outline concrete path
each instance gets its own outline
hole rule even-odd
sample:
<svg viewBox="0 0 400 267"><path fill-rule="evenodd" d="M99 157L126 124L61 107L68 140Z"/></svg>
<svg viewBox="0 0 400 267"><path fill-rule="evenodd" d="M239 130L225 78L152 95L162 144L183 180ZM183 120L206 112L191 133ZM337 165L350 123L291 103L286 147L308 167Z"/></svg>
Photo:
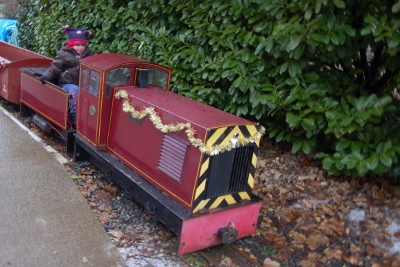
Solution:
<svg viewBox="0 0 400 267"><path fill-rule="evenodd" d="M0 110L0 266L42 267L69 266L67 267L91 266L102 267L125 266L124 261L101 224L91 210L62 165L25 131Z"/></svg>

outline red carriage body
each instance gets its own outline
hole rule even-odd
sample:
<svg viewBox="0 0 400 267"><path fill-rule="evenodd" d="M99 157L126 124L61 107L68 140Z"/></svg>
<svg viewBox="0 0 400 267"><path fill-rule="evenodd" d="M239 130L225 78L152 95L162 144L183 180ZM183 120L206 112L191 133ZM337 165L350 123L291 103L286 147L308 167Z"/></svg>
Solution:
<svg viewBox="0 0 400 267"><path fill-rule="evenodd" d="M49 67L52 61L52 59L39 54L2 41L0 41L0 96L11 103L18 104L20 103L20 68L27 67Z"/></svg>

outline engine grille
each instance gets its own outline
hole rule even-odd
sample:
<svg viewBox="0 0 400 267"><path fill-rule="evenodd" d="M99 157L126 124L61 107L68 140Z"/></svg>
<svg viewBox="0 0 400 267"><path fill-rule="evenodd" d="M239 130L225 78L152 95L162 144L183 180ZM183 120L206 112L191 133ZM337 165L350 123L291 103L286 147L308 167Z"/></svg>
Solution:
<svg viewBox="0 0 400 267"><path fill-rule="evenodd" d="M212 157L211 158L206 194L206 198L218 197L219 196L238 192L251 190L248 185L248 181L251 165L252 156L254 152L254 145L248 145L248 146L236 148L230 151L219 154Z"/></svg>
<svg viewBox="0 0 400 267"><path fill-rule="evenodd" d="M233 164L232 169L232 173L229 188L229 193L236 192L245 191L247 187L248 176L250 171L251 161L254 150L254 146L250 146L248 147L242 147L235 149L235 155Z"/></svg>

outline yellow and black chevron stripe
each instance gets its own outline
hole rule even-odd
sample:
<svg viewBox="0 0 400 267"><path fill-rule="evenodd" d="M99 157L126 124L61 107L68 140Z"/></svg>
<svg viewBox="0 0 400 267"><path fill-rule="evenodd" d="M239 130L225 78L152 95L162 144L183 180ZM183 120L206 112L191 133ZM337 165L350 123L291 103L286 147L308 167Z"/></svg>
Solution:
<svg viewBox="0 0 400 267"><path fill-rule="evenodd" d="M245 188L239 192L228 192L222 195L213 197L207 197L207 183L210 178L210 165L214 157L203 154L201 166L194 197L193 213L196 213L201 210L208 210L235 204L241 201L247 200L251 200L251 194L254 184L254 175L256 167L259 142L248 144L247 146L253 146L251 155L246 155L252 159L246 159L249 164L248 173L244 178L246 183ZM206 141L207 146L211 146L223 144L231 140L234 134L238 133L241 138L248 138L255 135L259 131L261 126L257 125L235 125L208 130ZM222 152L224 153L231 153L230 152ZM219 167L224 168L224 166L220 166ZM211 177L213 179L218 177Z"/></svg>

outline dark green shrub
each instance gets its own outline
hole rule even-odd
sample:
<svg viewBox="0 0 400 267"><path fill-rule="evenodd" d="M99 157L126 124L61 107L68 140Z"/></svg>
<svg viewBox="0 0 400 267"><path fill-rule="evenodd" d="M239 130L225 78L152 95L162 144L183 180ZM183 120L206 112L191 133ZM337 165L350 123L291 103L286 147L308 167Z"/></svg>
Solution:
<svg viewBox="0 0 400 267"><path fill-rule="evenodd" d="M241 116L250 116L268 126L269 136L279 142L286 141L293 144L292 152L316 153L323 161L324 168L334 175L344 174L349 176L382 175L391 170L398 174L399 141L396 134L399 130L399 102L392 97L393 90L400 87L398 56L400 37L400 4L385 0L381 1L304 0L300 1L276 0L216 0L212 1L152 0L123 1L117 0L83 1L27 0L21 24L22 38L31 49L52 57L66 38L60 31L62 25L67 24L74 27L85 27L92 30L91 48L96 52L119 52L135 55L173 68L173 90L186 96Z"/></svg>

